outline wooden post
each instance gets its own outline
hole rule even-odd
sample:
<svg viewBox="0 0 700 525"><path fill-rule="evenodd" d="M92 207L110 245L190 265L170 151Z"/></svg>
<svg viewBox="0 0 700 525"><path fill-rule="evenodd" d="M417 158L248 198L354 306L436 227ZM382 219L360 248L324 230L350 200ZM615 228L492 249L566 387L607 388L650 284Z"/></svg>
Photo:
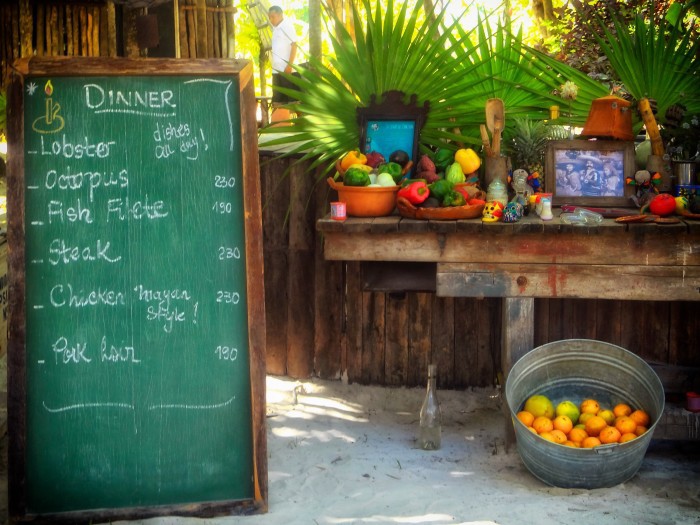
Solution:
<svg viewBox="0 0 700 525"><path fill-rule="evenodd" d="M503 298L501 360L503 375L502 391L503 401L503 409L506 416L505 421L505 445L508 450L515 441L515 435L510 416L510 412L505 395L505 381L514 363L527 352L533 349L534 339L534 298Z"/></svg>
<svg viewBox="0 0 700 525"><path fill-rule="evenodd" d="M29 5L29 0L20 0L19 6L21 45L21 52L20 56L25 57L31 56L33 53L32 45L33 31L32 11Z"/></svg>
<svg viewBox="0 0 700 525"><path fill-rule="evenodd" d="M73 49L73 56L81 56L80 43L80 7L75 6L70 9L72 9L72 27Z"/></svg>
<svg viewBox="0 0 700 525"><path fill-rule="evenodd" d="M227 58L235 58L235 22L234 18L235 10L233 0L224 3L227 7L227 11L225 14L227 47Z"/></svg>
<svg viewBox="0 0 700 525"><path fill-rule="evenodd" d="M187 42L187 17L184 6L184 0L181 0L178 4L178 14L177 18L178 38L179 43L177 57L180 58L190 58L188 43Z"/></svg>
<svg viewBox="0 0 700 525"><path fill-rule="evenodd" d="M204 51L198 50L197 45L197 20L195 13L193 9L187 9L187 28L188 38L189 54L190 58L195 58L204 56ZM193 6L195 4L190 4Z"/></svg>
<svg viewBox="0 0 700 525"><path fill-rule="evenodd" d="M36 50L36 56L43 56L45 53L45 47L44 43L45 39L44 20L44 5L40 3L37 5L36 26L37 37ZM31 17L31 11L29 16Z"/></svg>
<svg viewBox="0 0 700 525"><path fill-rule="evenodd" d="M197 57L202 58L209 57L212 55L208 55L207 16L206 11L206 0L196 0L196 35Z"/></svg>
<svg viewBox="0 0 700 525"><path fill-rule="evenodd" d="M105 6L107 22L107 55L111 57L117 57L116 20L115 6L113 1L108 1Z"/></svg>

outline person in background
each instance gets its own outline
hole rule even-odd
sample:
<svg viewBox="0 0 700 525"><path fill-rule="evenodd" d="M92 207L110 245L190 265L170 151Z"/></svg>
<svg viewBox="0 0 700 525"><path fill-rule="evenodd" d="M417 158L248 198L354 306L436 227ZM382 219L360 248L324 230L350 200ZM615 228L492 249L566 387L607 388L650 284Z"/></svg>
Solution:
<svg viewBox="0 0 700 525"><path fill-rule="evenodd" d="M272 68L272 87L273 91L272 104L273 111L271 119L273 123L289 119L290 115L289 110L279 107L291 101L288 96L278 91L278 87L294 88L295 86L279 73L294 73L293 65L297 52L297 35L292 21L285 18L281 7L273 4L268 11L268 18L273 27L272 34L271 64Z"/></svg>

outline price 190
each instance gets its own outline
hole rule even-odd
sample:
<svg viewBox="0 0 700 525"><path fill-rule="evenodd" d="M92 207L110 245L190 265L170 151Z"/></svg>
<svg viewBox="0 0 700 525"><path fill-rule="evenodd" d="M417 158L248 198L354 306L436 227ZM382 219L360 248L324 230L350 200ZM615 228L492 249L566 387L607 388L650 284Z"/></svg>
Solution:
<svg viewBox="0 0 700 525"><path fill-rule="evenodd" d="M223 345L220 345L216 347L215 353L219 360L226 361L234 361L237 359L237 355L238 351L237 348Z"/></svg>
<svg viewBox="0 0 700 525"><path fill-rule="evenodd" d="M213 204L212 209L213 211L220 214L231 214L233 210L233 206L232 203L228 202L217 201Z"/></svg>

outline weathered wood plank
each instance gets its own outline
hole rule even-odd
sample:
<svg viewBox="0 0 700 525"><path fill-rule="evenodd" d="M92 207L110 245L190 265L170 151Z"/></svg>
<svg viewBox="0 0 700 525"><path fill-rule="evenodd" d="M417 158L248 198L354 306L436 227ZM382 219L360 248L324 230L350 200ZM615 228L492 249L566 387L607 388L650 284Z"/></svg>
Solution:
<svg viewBox="0 0 700 525"><path fill-rule="evenodd" d="M313 238L315 245L315 267L314 298L315 304L314 337L314 371L319 377L327 379L339 379L343 371L343 360L345 339L343 335L344 329L344 298L345 285L343 273L344 263L337 261L325 261L322 254L322 241L320 235ZM314 187L314 208L318 218L319 210L325 202L325 194Z"/></svg>
<svg viewBox="0 0 700 525"><path fill-rule="evenodd" d="M431 338L432 342L431 363L436 364L438 376L437 381L438 387L443 388L454 383L455 336L454 319L454 299L450 298L434 296L432 312L432 325Z"/></svg>
<svg viewBox="0 0 700 525"><path fill-rule="evenodd" d="M385 351L385 293L363 292L362 345L362 383L367 384L384 384L385 379L384 375L385 369L384 365Z"/></svg>
<svg viewBox="0 0 700 525"><path fill-rule="evenodd" d="M603 299L656 300L671 296L681 300L700 300L700 267L632 266L546 264L476 263L439 263L437 273L437 294L442 296L465 297L553 297Z"/></svg>
<svg viewBox="0 0 700 525"><path fill-rule="evenodd" d="M33 27L32 10L28 0L19 0L19 8L21 44L21 52L20 56L24 57L31 56L33 53L32 45L33 33L34 35Z"/></svg>
<svg viewBox="0 0 700 525"><path fill-rule="evenodd" d="M409 365L407 375L406 386L422 386L426 383L428 366L431 353L431 346L432 328L431 323L433 294L416 292L408 294L409 311L408 326L409 347L408 352Z"/></svg>
<svg viewBox="0 0 700 525"><path fill-rule="evenodd" d="M385 380L384 384L394 386L404 386L408 375L409 357L408 316L408 306L407 293L386 293L386 314L385 331L386 335L384 371Z"/></svg>
<svg viewBox="0 0 700 525"><path fill-rule="evenodd" d="M195 0L196 32L196 41L197 57L204 57L211 58L211 55L208 51L208 35L207 31L208 27L207 23L206 0Z"/></svg>
<svg viewBox="0 0 700 525"><path fill-rule="evenodd" d="M506 378L514 363L534 347L534 327L532 320L534 313L534 298L505 298L503 302L502 321L501 326L507 326L508 330L502 332L501 349L501 368Z"/></svg>
<svg viewBox="0 0 700 525"><path fill-rule="evenodd" d="M596 319L596 332L594 338L620 346L622 329L621 314L621 309L622 301L616 300L598 300L595 305Z"/></svg>
<svg viewBox="0 0 700 525"><path fill-rule="evenodd" d="M288 180L281 177L289 163L263 156L260 159L263 222L264 264L266 306L267 366L268 373L284 376L287 372L287 353L288 303L287 299L289 270L288 261L288 226L286 215L289 204L289 187Z"/></svg>
<svg viewBox="0 0 700 525"><path fill-rule="evenodd" d="M315 244L314 237L315 212L309 205L309 196L313 194L313 180L305 171L305 167L301 165L292 165L288 176L290 191L289 216L289 254L288 258L289 268L288 293L288 349L287 370L289 375L296 378L308 378L313 373L314 347L314 304L315 296L313 292L314 274L314 258Z"/></svg>
<svg viewBox="0 0 700 525"><path fill-rule="evenodd" d="M365 314L363 306L363 291L362 293L360 262L350 261L343 264L345 269L344 273L345 283L344 303L345 313L345 345L344 368L350 382L364 382L363 368L364 326L363 318ZM316 293L324 293L317 289Z"/></svg>

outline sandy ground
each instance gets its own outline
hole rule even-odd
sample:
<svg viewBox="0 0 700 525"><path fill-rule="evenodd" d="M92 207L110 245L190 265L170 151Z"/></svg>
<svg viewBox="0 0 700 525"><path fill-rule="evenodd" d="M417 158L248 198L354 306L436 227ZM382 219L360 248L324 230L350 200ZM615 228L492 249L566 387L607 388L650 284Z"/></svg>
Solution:
<svg viewBox="0 0 700 525"><path fill-rule="evenodd" d="M700 524L700 443L652 442L638 473L631 480L612 488L591 490L552 488L533 477L522 463L516 450L504 449L504 424L498 390L439 391L443 415L443 448L431 453L416 448L417 414L424 394L423 389L371 387L316 380L304 383L282 378L268 377L268 392L269 512L262 515L205 519L166 517L130 522L146 525L256 525L417 524L558 524L581 523L600 525L625 524ZM2 488L6 488L6 469L3 461ZM1 509L6 515L6 498Z"/></svg>

